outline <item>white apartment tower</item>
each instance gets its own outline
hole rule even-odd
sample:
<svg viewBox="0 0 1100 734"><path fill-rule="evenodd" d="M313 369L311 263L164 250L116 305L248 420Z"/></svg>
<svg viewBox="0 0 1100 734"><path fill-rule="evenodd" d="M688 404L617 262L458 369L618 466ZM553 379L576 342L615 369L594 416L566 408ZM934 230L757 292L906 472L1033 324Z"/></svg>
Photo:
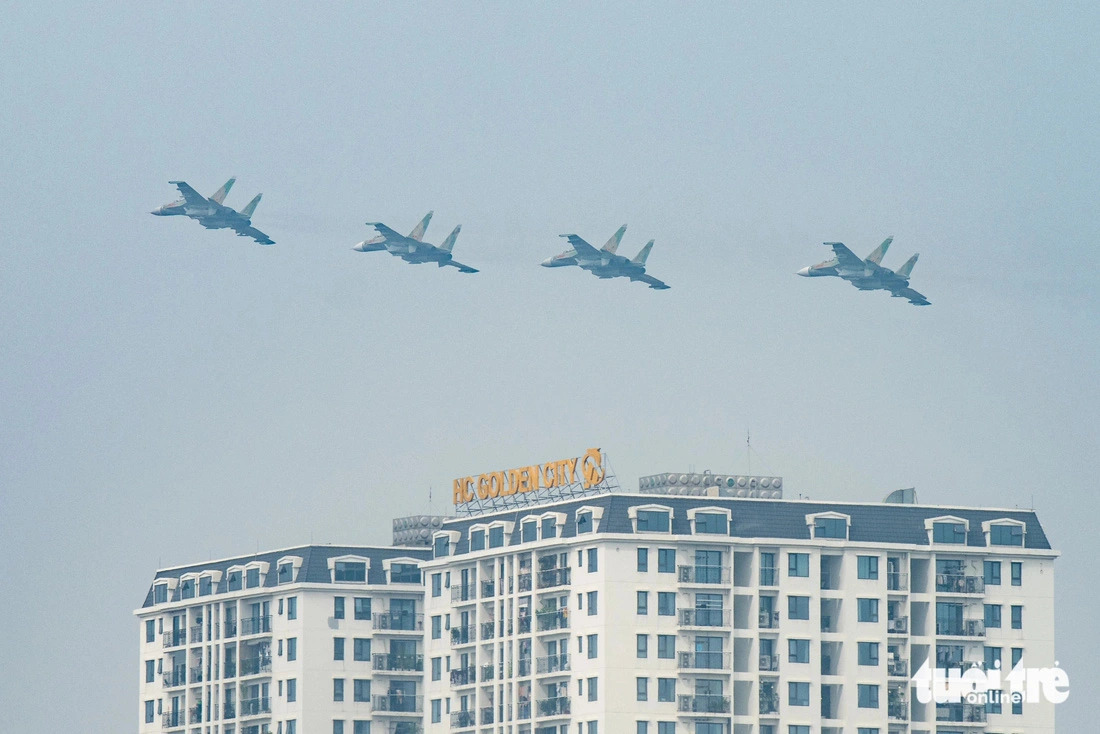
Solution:
<svg viewBox="0 0 1100 734"><path fill-rule="evenodd" d="M1031 510L783 500L778 478L662 474L642 479L639 493L594 490L549 498L537 491L506 502L488 502L461 517L421 519L430 530L412 540L431 547L347 548L313 546L158 572L142 610L141 734L421 734L1054 734L1054 704L1039 702L921 703L911 678L925 665L958 670L1053 666L1053 560L1057 557Z"/></svg>

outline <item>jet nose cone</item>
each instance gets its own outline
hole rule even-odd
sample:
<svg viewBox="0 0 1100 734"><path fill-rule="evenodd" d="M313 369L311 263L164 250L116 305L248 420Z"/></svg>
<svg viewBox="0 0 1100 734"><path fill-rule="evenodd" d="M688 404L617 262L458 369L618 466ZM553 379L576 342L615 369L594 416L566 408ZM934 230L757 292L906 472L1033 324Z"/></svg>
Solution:
<svg viewBox="0 0 1100 734"><path fill-rule="evenodd" d="M801 276L808 277L810 276L810 267L808 266L798 270L796 274Z"/></svg>
<svg viewBox="0 0 1100 734"><path fill-rule="evenodd" d="M549 257L540 263L542 267L553 267L553 257Z"/></svg>
<svg viewBox="0 0 1100 734"><path fill-rule="evenodd" d="M364 242L360 242L351 248L352 250L362 252L364 251Z"/></svg>

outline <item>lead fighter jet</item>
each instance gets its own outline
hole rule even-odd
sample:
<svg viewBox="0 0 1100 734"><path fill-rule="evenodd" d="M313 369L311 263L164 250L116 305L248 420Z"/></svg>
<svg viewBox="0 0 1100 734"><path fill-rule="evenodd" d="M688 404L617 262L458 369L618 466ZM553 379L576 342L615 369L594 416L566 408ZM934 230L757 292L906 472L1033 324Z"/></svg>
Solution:
<svg viewBox="0 0 1100 734"><path fill-rule="evenodd" d="M890 236L863 261L842 243L828 242L823 244L832 248L835 254L833 259L799 270L797 274L804 277L837 276L844 279L860 290L888 290L892 297L907 298L912 305L931 305L923 295L909 287L909 276L919 256L915 254L895 271L891 270L880 265L881 260L894 239Z"/></svg>
<svg viewBox="0 0 1100 734"><path fill-rule="evenodd" d="M254 238L259 244L270 245L275 243L267 235L251 226L251 217L263 194L258 194L239 212L221 203L237 179L231 178L215 194L208 198L204 197L184 181L170 181L181 193L183 199L164 205L150 213L159 216L183 215L196 220L207 229L217 229L226 228L233 229L237 235Z"/></svg>
<svg viewBox="0 0 1100 734"><path fill-rule="evenodd" d="M615 253L626 228L624 223L599 251L576 234L564 234L559 236L567 239L572 246L572 249L547 259L540 264L544 267L558 267L576 265L603 279L618 277L626 277L631 280L647 283L651 288L661 290L670 288L667 284L645 273L645 263L655 241L651 239L634 258L630 259Z"/></svg>
<svg viewBox="0 0 1100 734"><path fill-rule="evenodd" d="M421 241L434 212L429 212L408 236L401 235L384 224L377 222L367 222L368 226L373 226L380 236L358 243L352 249L359 252L386 251L412 264L435 263L440 267L452 266L464 273L478 273L478 270L454 260L451 252L462 225L456 226L449 236L438 246Z"/></svg>

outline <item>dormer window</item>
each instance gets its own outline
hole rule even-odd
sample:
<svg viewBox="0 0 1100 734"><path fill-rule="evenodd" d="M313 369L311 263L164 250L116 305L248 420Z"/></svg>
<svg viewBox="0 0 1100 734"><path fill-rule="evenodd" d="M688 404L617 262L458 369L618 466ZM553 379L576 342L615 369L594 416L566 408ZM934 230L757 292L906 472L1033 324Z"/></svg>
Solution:
<svg viewBox="0 0 1100 734"><path fill-rule="evenodd" d="M228 587L228 591L238 591L242 589L242 571L239 569L233 569L228 571L227 577Z"/></svg>
<svg viewBox="0 0 1100 734"><path fill-rule="evenodd" d="M211 576L202 576L199 580L199 596L210 596L213 592L213 580Z"/></svg>
<svg viewBox="0 0 1100 734"><path fill-rule="evenodd" d="M504 546L504 527L501 525L494 525L489 530L489 548L498 548Z"/></svg>
<svg viewBox="0 0 1100 734"><path fill-rule="evenodd" d="M469 539L470 551L477 551L484 550L485 546L485 533L484 529L479 529L475 530L470 531Z"/></svg>
<svg viewBox="0 0 1100 734"><path fill-rule="evenodd" d="M850 516L836 512L824 512L805 516L811 532L811 537L818 539L846 540L848 535Z"/></svg>
<svg viewBox="0 0 1100 734"><path fill-rule="evenodd" d="M154 585L154 604L166 603L168 600L168 583L162 583Z"/></svg>
<svg viewBox="0 0 1100 734"><path fill-rule="evenodd" d="M700 512L695 515L694 521L695 523L695 532L698 534L720 534L724 535L728 534L728 518L725 514L708 512Z"/></svg>
<svg viewBox="0 0 1100 734"><path fill-rule="evenodd" d="M365 561L338 561L334 561L333 572L333 576L334 582L366 582L366 577L367 566Z"/></svg>
<svg viewBox="0 0 1100 734"><path fill-rule="evenodd" d="M278 584L291 583L294 579L294 566L292 562L288 561L278 564Z"/></svg>
<svg viewBox="0 0 1100 734"><path fill-rule="evenodd" d="M391 583L408 583L419 584L421 581L421 573L419 568L416 564L410 563L403 563L393 562L389 569L389 579Z"/></svg>
<svg viewBox="0 0 1100 734"><path fill-rule="evenodd" d="M557 537L557 520L556 516L544 516L541 521L541 534L543 540Z"/></svg>
<svg viewBox="0 0 1100 734"><path fill-rule="evenodd" d="M1024 546L1026 528L1023 522L1005 519L998 521L983 523L983 529L988 535L988 544L999 546L1013 546L1020 547Z"/></svg>
<svg viewBox="0 0 1100 734"><path fill-rule="evenodd" d="M652 506L632 507L628 509L628 516L635 522L635 532L669 533L671 528L671 508L658 505L650 505Z"/></svg>
<svg viewBox="0 0 1100 734"><path fill-rule="evenodd" d="M433 543L434 558L446 557L450 555L451 549L451 540L449 536L444 534L436 537Z"/></svg>
<svg viewBox="0 0 1100 734"><path fill-rule="evenodd" d="M933 522L933 543L958 544L965 544L966 540L966 529L964 524L960 522Z"/></svg>
<svg viewBox="0 0 1100 734"><path fill-rule="evenodd" d="M521 523L521 542L532 542L537 540L538 530L538 523L534 520L529 520Z"/></svg>
<svg viewBox="0 0 1100 734"><path fill-rule="evenodd" d="M180 588L180 599L190 599L195 597L195 578L185 578L181 579Z"/></svg>
<svg viewBox="0 0 1100 734"><path fill-rule="evenodd" d="M246 569L245 580L247 588L256 588L260 586L260 569L257 567L254 567Z"/></svg>
<svg viewBox="0 0 1100 734"><path fill-rule="evenodd" d="M591 511L578 512L576 521L577 527L576 534L588 533L593 531L593 519Z"/></svg>

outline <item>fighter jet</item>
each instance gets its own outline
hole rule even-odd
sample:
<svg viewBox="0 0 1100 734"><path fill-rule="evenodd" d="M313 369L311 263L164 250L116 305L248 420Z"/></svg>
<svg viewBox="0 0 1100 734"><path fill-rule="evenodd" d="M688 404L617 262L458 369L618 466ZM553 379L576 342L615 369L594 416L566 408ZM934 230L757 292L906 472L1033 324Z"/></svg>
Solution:
<svg viewBox="0 0 1100 734"><path fill-rule="evenodd" d="M575 234L565 234L559 235L568 240L573 248L556 256L546 259L540 264L544 267L559 267L576 265L603 279L626 277L633 281L647 282L652 289L669 289L665 283L645 273L645 263L655 241L651 239L633 259L615 254L626 228L624 223L602 248L598 250Z"/></svg>
<svg viewBox="0 0 1100 734"><path fill-rule="evenodd" d="M832 242L823 243L833 249L835 257L830 260L798 270L797 274L805 277L836 276L844 279L860 290L888 290L892 297L907 298L912 305L931 305L929 301L920 293L908 287L910 274L919 256L915 254L894 272L880 265L881 260L892 242L893 238L889 237L865 259L861 260L842 243Z"/></svg>
<svg viewBox="0 0 1100 734"><path fill-rule="evenodd" d="M160 207L150 213L159 216L183 215L196 220L207 229L217 229L226 228L233 229L237 235L254 238L259 244L270 245L275 243L267 235L251 226L251 217L262 196L258 194L239 212L222 203L236 179L231 177L215 194L208 198L204 197L183 181L169 181L178 188L183 198Z"/></svg>
<svg viewBox="0 0 1100 734"><path fill-rule="evenodd" d="M351 249L360 252L387 251L411 264L436 263L438 267L452 266L464 273L475 273L480 271L453 260L451 252L462 225L457 226L439 246L422 242L424 234L434 213L430 211L408 235L404 237L381 222L366 222L380 234L376 237L359 243Z"/></svg>

